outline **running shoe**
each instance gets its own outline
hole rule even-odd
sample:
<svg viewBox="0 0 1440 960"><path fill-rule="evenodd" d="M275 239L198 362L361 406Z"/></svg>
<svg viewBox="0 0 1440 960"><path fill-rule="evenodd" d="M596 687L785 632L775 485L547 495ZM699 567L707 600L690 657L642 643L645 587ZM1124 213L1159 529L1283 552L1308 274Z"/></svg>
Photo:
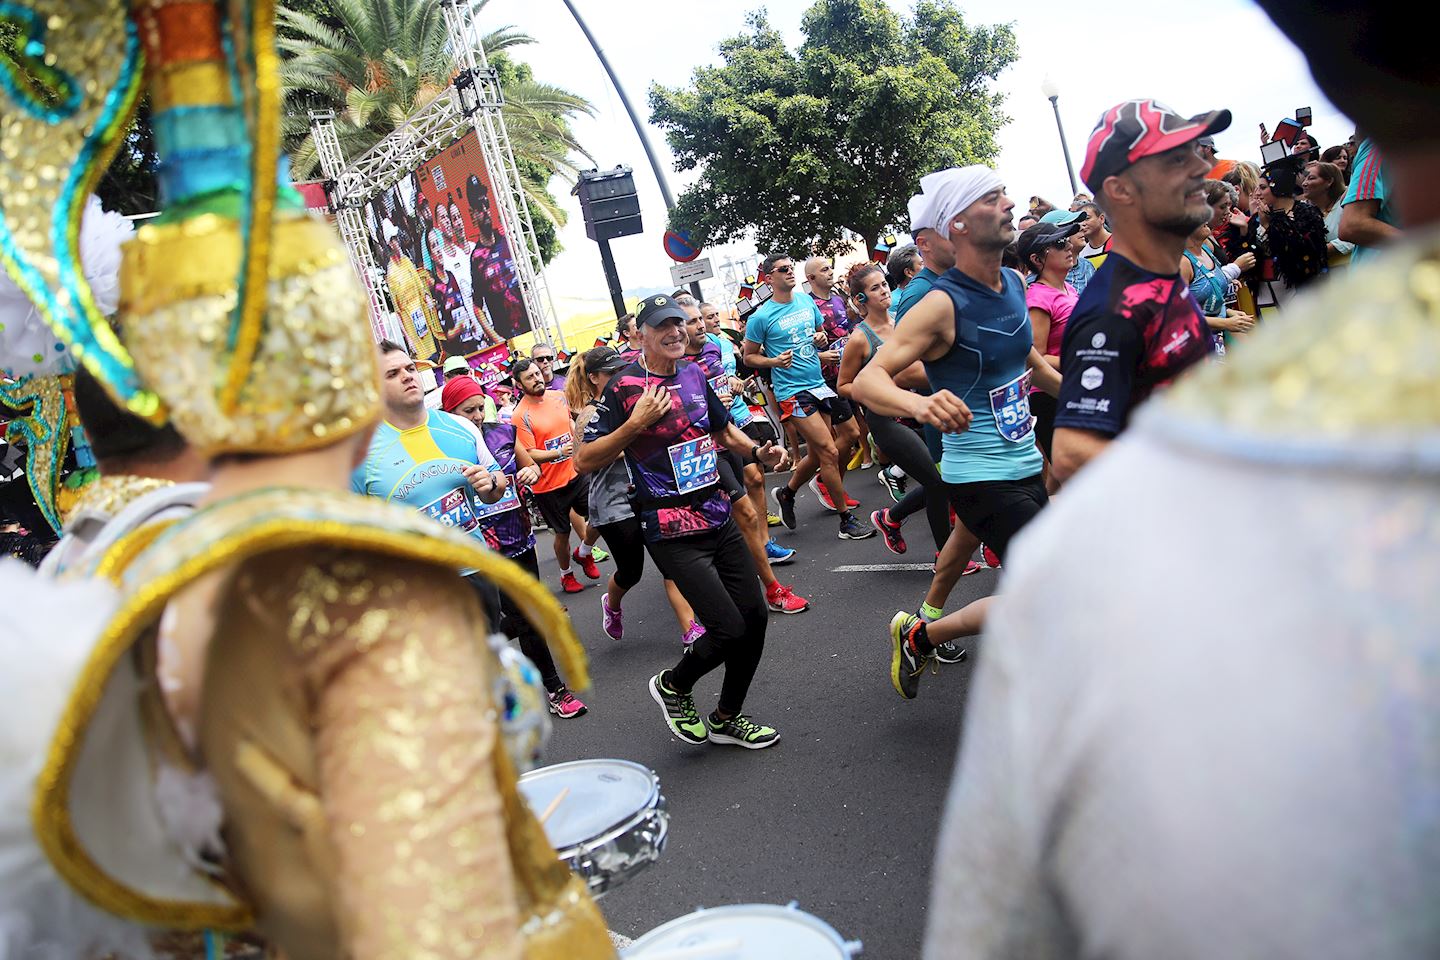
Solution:
<svg viewBox="0 0 1440 960"><path fill-rule="evenodd" d="M999 569L1001 565L1000 559L988 545L982 544L982 555L987 566L992 569Z"/></svg>
<svg viewBox="0 0 1440 960"><path fill-rule="evenodd" d="M685 631L682 638L683 645L687 648L691 647L696 641L706 633L705 627L697 620L692 620L691 624Z"/></svg>
<svg viewBox="0 0 1440 960"><path fill-rule="evenodd" d="M622 640L624 635L623 620L623 614L621 610L612 608L609 603L608 591L602 594L601 604L602 608L602 627L607 636L616 641Z"/></svg>
<svg viewBox="0 0 1440 960"><path fill-rule="evenodd" d="M961 575L963 577L969 576L977 573L986 568L974 560L969 560ZM938 572L938 563L939 553L935 553L935 561L932 565L932 573Z"/></svg>
<svg viewBox="0 0 1440 960"><path fill-rule="evenodd" d="M797 553L796 549L783 547L772 537L766 542L766 555L769 562L772 566L783 565L793 562Z"/></svg>
<svg viewBox="0 0 1440 960"><path fill-rule="evenodd" d="M560 582L563 592L572 594L581 592L586 588L576 578L573 573L567 570L562 574Z"/></svg>
<svg viewBox="0 0 1440 960"><path fill-rule="evenodd" d="M886 467L880 470L878 478L891 497L893 502L897 503L905 496L907 479L904 475L898 476L893 475L890 468Z"/></svg>
<svg viewBox="0 0 1440 960"><path fill-rule="evenodd" d="M852 513L841 514L838 535L840 539L855 540L862 540L875 536L876 532L875 528L868 528Z"/></svg>
<svg viewBox="0 0 1440 960"><path fill-rule="evenodd" d="M887 549L891 552L898 555L904 554L907 549L907 545L903 537L901 525L892 521L889 516L888 508L870 513L870 520L876 531L880 533Z"/></svg>
<svg viewBox="0 0 1440 960"><path fill-rule="evenodd" d="M692 695L675 692L664 685L661 674L656 674L647 683L652 698L661 708L667 725L674 736L689 744L703 744L708 736L708 726L698 714Z"/></svg>
<svg viewBox="0 0 1440 960"><path fill-rule="evenodd" d="M608 552L598 546L594 546L592 549L592 556L596 562L604 562L610 559Z"/></svg>
<svg viewBox="0 0 1440 960"><path fill-rule="evenodd" d="M571 719L582 716L588 712L588 708L572 693L566 687L562 686L556 691L548 694L548 707L550 713L561 719Z"/></svg>
<svg viewBox="0 0 1440 960"><path fill-rule="evenodd" d="M809 609L809 601L796 595L789 586L782 584L777 581L765 590L767 605L771 611L783 614L798 614Z"/></svg>
<svg viewBox="0 0 1440 960"><path fill-rule="evenodd" d="M967 649L956 645L952 640L936 645L934 649L934 657L938 662L946 664L955 664L965 661L969 655Z"/></svg>
<svg viewBox="0 0 1440 960"><path fill-rule="evenodd" d="M781 517L776 514L767 512L767 527L773 527L781 525L782 521Z"/></svg>
<svg viewBox="0 0 1440 960"><path fill-rule="evenodd" d="M832 499L821 483L817 474L809 481L808 486L817 498L824 509L830 512L837 512L837 509Z"/></svg>
<svg viewBox="0 0 1440 960"><path fill-rule="evenodd" d="M785 527L790 530L796 529L795 504L795 494L786 486L777 486L771 489L771 496L777 513Z"/></svg>
<svg viewBox="0 0 1440 960"><path fill-rule="evenodd" d="M576 547L572 552L572 561L578 564L586 576L592 580L599 579L600 572L593 556L582 556Z"/></svg>
<svg viewBox="0 0 1440 960"><path fill-rule="evenodd" d="M705 718L705 724L708 731L708 738L711 743L734 745L749 749L763 749L771 746L778 742L779 736L775 729L755 722L743 714L739 714L727 720L718 720L713 713Z"/></svg>
<svg viewBox="0 0 1440 960"><path fill-rule="evenodd" d="M900 611L890 620L889 631L892 647L891 679L894 689L905 699L914 699L917 693L920 676L932 656L919 654L915 642L915 637L924 627L923 621L917 616Z"/></svg>

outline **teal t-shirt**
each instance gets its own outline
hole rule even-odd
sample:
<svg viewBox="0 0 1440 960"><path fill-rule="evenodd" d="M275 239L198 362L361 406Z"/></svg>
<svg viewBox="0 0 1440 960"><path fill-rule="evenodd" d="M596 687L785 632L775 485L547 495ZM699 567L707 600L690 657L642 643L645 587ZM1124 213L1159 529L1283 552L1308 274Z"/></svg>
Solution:
<svg viewBox="0 0 1440 960"><path fill-rule="evenodd" d="M484 541L482 522L520 506L513 484L499 501L489 505L479 500L462 471L468 466L478 465L497 473L500 469L478 429L466 420L438 410L429 410L426 422L415 428L400 430L384 420L378 427L364 462L352 473L352 488L355 492L412 506L444 524L463 530Z"/></svg>
<svg viewBox="0 0 1440 960"><path fill-rule="evenodd" d="M892 308L894 321L898 322L910 308L932 290L938 276L926 266L920 272L907 283L905 287L898 292L893 299Z"/></svg>
<svg viewBox="0 0 1440 960"><path fill-rule="evenodd" d="M754 418L742 394L732 392L727 384L724 390L716 389L717 395L723 396L730 395L729 409L733 420L738 427L743 427ZM736 349L727 336L714 334L708 334L709 339L716 345L720 352L723 367L727 377L735 377L738 369ZM716 386L712 380L712 387Z"/></svg>
<svg viewBox="0 0 1440 960"><path fill-rule="evenodd" d="M789 368L776 366L770 369L771 383L777 399L786 400L803 391L814 391L826 388L813 335L822 328L823 318L813 298L798 290L790 303L779 303L772 298L753 313L746 325L745 336L747 340L758 343L766 357L776 357L788 350L793 350L792 363Z"/></svg>
<svg viewBox="0 0 1440 960"><path fill-rule="evenodd" d="M1378 218L1385 223L1399 227L1399 221L1391 204L1391 196L1385 181L1383 156L1371 139L1367 138L1362 143L1355 158L1352 175L1346 193L1341 202L1342 206L1364 200L1378 200ZM1379 253L1377 248L1357 245L1352 250L1350 264L1354 266Z"/></svg>

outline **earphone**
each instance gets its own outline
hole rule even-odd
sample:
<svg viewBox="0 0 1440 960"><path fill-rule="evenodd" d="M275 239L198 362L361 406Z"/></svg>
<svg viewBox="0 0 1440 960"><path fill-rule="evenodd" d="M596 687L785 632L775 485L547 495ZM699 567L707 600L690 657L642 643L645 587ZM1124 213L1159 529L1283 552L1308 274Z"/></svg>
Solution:
<svg viewBox="0 0 1440 960"><path fill-rule="evenodd" d="M962 222L957 222L955 225L956 229L964 230L966 225Z"/></svg>
<svg viewBox="0 0 1440 960"><path fill-rule="evenodd" d="M868 298L864 292L860 292L856 294L856 299L857 303L863 304L867 302Z"/></svg>

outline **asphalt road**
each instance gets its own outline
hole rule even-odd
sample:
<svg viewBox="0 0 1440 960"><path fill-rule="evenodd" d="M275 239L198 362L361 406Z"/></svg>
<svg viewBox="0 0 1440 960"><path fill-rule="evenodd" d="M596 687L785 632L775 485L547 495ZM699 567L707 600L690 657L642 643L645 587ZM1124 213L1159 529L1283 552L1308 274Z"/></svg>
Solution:
<svg viewBox="0 0 1440 960"><path fill-rule="evenodd" d="M921 513L905 525L912 544L904 557L888 553L878 536L859 542L838 540L834 516L823 512L808 490L797 501L799 529L772 528L780 543L800 550L796 563L776 569L779 577L813 602L811 611L793 616L771 615L765 655L745 706L749 714L781 731L778 745L758 752L727 746L690 746L672 738L646 688L648 677L679 659L679 633L652 565L625 603L626 639L614 642L601 631L600 595L611 564L601 563L602 579L580 594L563 596L590 657L594 687L583 696L591 711L581 719L559 722L546 761L609 757L634 760L658 772L671 815L671 835L661 860L600 901L612 929L632 938L699 906L796 901L847 937L864 941L863 958L917 958L928 908L931 863L957 746L963 705L973 662L941 668L941 676L925 676L917 701L902 701L889 684L887 623L897 608L916 609L928 584L933 547ZM861 501L860 516L890 501L870 470L854 473L850 493ZM988 569L961 580L946 611L993 591L997 573ZM541 574L553 589L558 584L548 534L540 532ZM718 670L695 688L700 710L712 709L721 676ZM921 564L927 569L843 570L845 566Z"/></svg>

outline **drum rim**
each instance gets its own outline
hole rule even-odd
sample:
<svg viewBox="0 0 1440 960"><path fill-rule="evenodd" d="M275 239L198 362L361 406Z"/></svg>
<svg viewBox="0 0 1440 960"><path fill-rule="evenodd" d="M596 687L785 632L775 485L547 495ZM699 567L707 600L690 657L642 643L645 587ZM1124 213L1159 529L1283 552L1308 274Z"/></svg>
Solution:
<svg viewBox="0 0 1440 960"><path fill-rule="evenodd" d="M839 949L838 957L845 958L852 957L851 941L847 941L835 928L822 918L799 907L798 902L787 905L760 903L729 904L716 907L699 907L695 911L670 920L636 938L624 952L623 957L627 960L644 960L643 956L631 952L638 948L652 945L664 935L703 916L719 915L754 915L768 917L781 917L797 921L818 931Z"/></svg>
<svg viewBox="0 0 1440 960"><path fill-rule="evenodd" d="M650 788L644 804L638 809L609 824L589 837L555 848L560 859L568 859L567 855L604 845L631 832L637 827L664 811L666 801L660 791L660 782L657 773L646 765L633 761L616 758L584 758L538 767L521 775L518 783L523 786L526 778L538 779L537 774L562 768L577 769L602 765L616 765L633 768L643 773L648 777ZM529 807L531 802L521 789L520 793ZM532 808L532 812L538 817L539 811Z"/></svg>

